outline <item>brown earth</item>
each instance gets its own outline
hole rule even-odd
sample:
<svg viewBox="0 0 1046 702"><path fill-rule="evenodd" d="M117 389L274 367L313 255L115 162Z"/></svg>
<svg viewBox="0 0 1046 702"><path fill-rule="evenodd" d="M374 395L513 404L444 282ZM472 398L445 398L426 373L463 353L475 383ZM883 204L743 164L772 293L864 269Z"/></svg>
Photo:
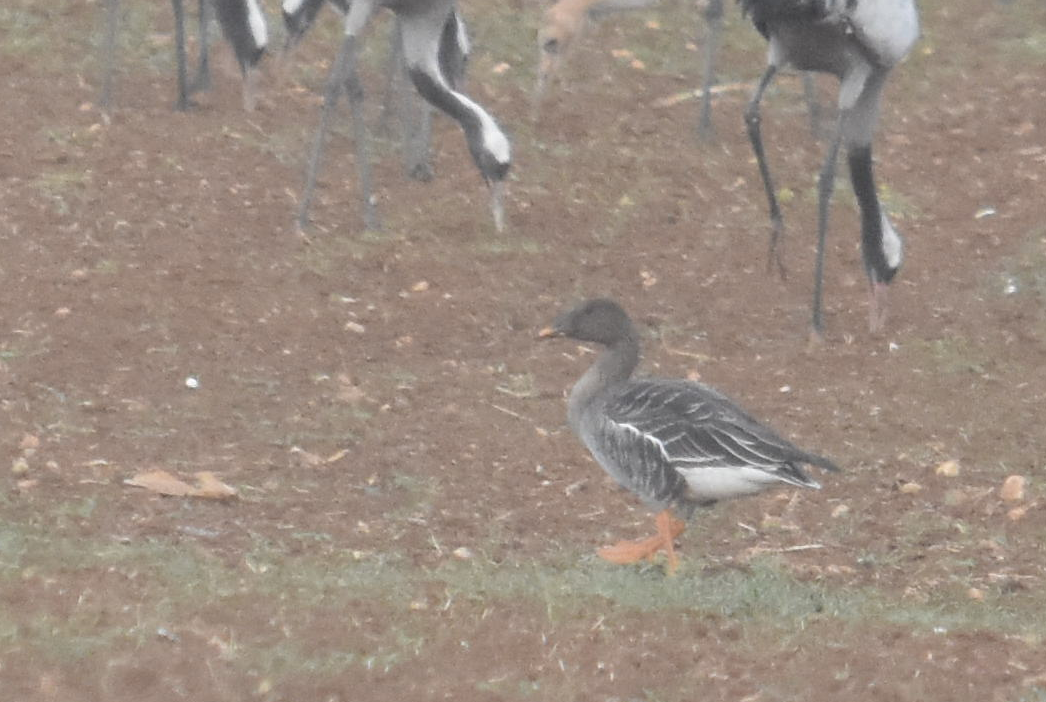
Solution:
<svg viewBox="0 0 1046 702"><path fill-rule="evenodd" d="M276 700L534 699L595 700L1046 700L1044 632L1046 325L1046 122L1046 7L1027 0L1003 7L967 0L922 2L925 38L888 86L876 148L878 183L908 246L884 336L868 335L855 206L844 178L837 192L827 261L825 344L807 347L818 143L809 137L796 79L783 79L764 107L770 160L786 198L788 280L766 274L766 209L740 116L748 91L725 92L715 101L716 143L695 140L693 101L656 108L654 102L694 84L698 55L684 47L697 20L683 2L596 27L567 65L568 87L551 96L537 125L528 117L535 7L463 2L477 41L469 88L512 132L515 152L506 234L493 233L481 184L454 123L436 120L436 180L423 185L403 177L394 139L377 134L374 162L383 232L362 232L347 126L332 140L308 242L290 227L334 29L317 32L281 81L270 75L259 111L242 113L237 78L226 71L190 114L174 113L166 7L153 10L151 35L127 38L111 124L95 109L98 70L88 38L102 12L97 3L17 3L2 60L4 107L0 112L0 455L4 460L0 565L0 687L6 700ZM696 372L804 446L830 455L846 469L817 493L784 491L702 513L680 540L684 572L666 580L659 566L614 569L592 557L597 546L653 528L639 502L615 489L565 427L564 393L593 356L572 343L536 343L534 333L568 303L596 293L618 297L645 329L645 372L676 377ZM212 470L241 496L228 503L157 496L123 482L152 467L183 476ZM761 70L762 45L732 10L721 81L750 80ZM1011 473L1029 479L1024 500L1003 502L997 490ZM806 609L776 612L765 586L792 604L815 592ZM371 60L371 114L380 96L380 56ZM947 460L959 464L955 477L936 471ZM613 55L628 47L646 66ZM666 45L677 63L654 62Z"/></svg>

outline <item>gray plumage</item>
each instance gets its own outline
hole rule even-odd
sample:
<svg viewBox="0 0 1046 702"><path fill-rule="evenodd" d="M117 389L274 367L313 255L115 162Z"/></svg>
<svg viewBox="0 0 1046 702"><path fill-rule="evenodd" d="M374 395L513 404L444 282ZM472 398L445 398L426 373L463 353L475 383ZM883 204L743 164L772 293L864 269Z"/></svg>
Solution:
<svg viewBox="0 0 1046 702"><path fill-rule="evenodd" d="M562 336L603 344L606 348L571 390L568 405L568 423L600 465L621 485L636 494L653 509L676 508L687 519L695 508L722 500L754 494L781 484L817 489L821 486L804 472L802 465L808 464L832 471L839 470L829 459L798 448L747 413L728 397L701 383L678 379L631 379L639 360L639 340L634 326L620 306L607 298L587 301L560 316L541 336Z"/></svg>
<svg viewBox="0 0 1046 702"><path fill-rule="evenodd" d="M401 33L403 57L409 75L417 91L425 100L457 121L463 130L470 153L489 190L491 211L496 229L500 232L504 227L503 196L506 176L511 165L511 146L507 136L489 112L461 91L447 71L454 72L468 53L467 38L456 14L456 0L353 0L348 6L342 43L328 77L320 119L306 170L306 182L297 217L298 230L304 232L315 189L321 153L337 101L346 87L351 113L361 188L364 194L364 220L368 229L378 229L378 222L371 193L369 167L363 145L367 137L361 108L362 90L356 69L357 43L374 12L385 7L395 13ZM284 10L289 12L288 4L285 0Z"/></svg>
<svg viewBox="0 0 1046 702"><path fill-rule="evenodd" d="M829 209L839 151L845 146L853 189L861 213L862 257L870 285L869 327L874 333L882 330L885 321L887 289L903 262L903 242L878 201L873 173L872 145L884 85L892 68L908 54L919 35L919 20L915 0L740 0L743 12L752 18L754 26L769 41L768 64L745 112L747 128L767 198L771 222L770 263L776 262L782 276L785 270L777 244L783 232L783 220L766 159L761 132L760 100L778 71L789 64L798 70L828 73L840 79L838 125L819 175L818 202L818 234L812 314L813 330L819 335L823 330L823 268Z"/></svg>

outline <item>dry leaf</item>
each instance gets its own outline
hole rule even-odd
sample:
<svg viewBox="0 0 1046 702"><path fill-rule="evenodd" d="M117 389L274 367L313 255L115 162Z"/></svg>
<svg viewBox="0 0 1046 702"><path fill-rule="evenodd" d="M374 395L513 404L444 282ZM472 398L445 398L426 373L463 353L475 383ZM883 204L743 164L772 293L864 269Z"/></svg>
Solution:
<svg viewBox="0 0 1046 702"><path fill-rule="evenodd" d="M342 458L348 454L348 449L342 449L327 457L324 461L327 465L338 461Z"/></svg>
<svg viewBox="0 0 1046 702"><path fill-rule="evenodd" d="M195 473L197 480L197 486L193 491L192 496L207 499L214 499L221 500L230 499L238 495L235 489L219 480L211 471L203 471Z"/></svg>
<svg viewBox="0 0 1046 702"><path fill-rule="evenodd" d="M128 485L144 488L162 495L199 497L206 499L216 499L223 500L237 496L236 490L220 481L209 470L196 473L197 483L195 487L176 477L165 470L158 469L140 473L124 481Z"/></svg>
<svg viewBox="0 0 1046 702"><path fill-rule="evenodd" d="M165 495L178 496L187 496L192 493L193 487L164 470L158 469L137 474L133 477L125 480L125 484L142 488Z"/></svg>

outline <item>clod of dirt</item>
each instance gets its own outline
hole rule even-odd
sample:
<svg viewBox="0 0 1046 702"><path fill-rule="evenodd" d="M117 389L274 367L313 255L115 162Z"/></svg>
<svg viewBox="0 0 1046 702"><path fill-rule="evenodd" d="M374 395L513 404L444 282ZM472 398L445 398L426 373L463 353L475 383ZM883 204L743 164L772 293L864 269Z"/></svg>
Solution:
<svg viewBox="0 0 1046 702"><path fill-rule="evenodd" d="M1022 506L1011 509L1007 513L1007 518L1013 521L1018 521L1026 515L1027 511L1027 507Z"/></svg>
<svg viewBox="0 0 1046 702"><path fill-rule="evenodd" d="M1006 478L1000 490L1000 496L1002 500L1012 502L1023 500L1025 495L1026 477L1019 475L1012 475Z"/></svg>

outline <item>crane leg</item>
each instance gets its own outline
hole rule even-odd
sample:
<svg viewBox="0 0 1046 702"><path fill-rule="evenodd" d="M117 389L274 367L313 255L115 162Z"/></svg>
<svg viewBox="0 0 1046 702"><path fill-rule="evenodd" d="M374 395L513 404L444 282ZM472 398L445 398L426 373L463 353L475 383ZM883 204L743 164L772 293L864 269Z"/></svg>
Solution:
<svg viewBox="0 0 1046 702"><path fill-rule="evenodd" d="M839 124L830 144L827 155L819 175L818 186L818 234L815 263L814 292L812 311L813 332L819 337L823 335L823 273L830 201L834 190L835 171L843 133L843 121L849 112L844 110L840 117Z"/></svg>
<svg viewBox="0 0 1046 702"><path fill-rule="evenodd" d="M354 140L356 145L361 194L363 199L365 227L373 230L379 228L371 192L370 166L366 156L366 128L363 120L361 90L355 67L355 36L347 33L340 47L326 84L319 125L315 134L306 172L306 181L296 221L299 233L303 233L308 223L308 213L313 197L324 144L337 103L343 89L348 88Z"/></svg>
<svg viewBox="0 0 1046 702"><path fill-rule="evenodd" d="M765 91L776 75L777 69L774 65L769 65L762 76L752 97L745 111L745 120L748 134L757 162L768 203L771 225L771 234L767 267L769 272L775 265L782 280L786 277L786 271L779 245L783 230L783 220L772 179L767 163L761 133L760 102Z"/></svg>
<svg viewBox="0 0 1046 702"><path fill-rule="evenodd" d="M211 87L209 61L209 38L210 14L212 10L210 0L200 0L199 5L198 42L199 40L198 60L196 73L188 89L190 94L207 90Z"/></svg>
<svg viewBox="0 0 1046 702"><path fill-rule="evenodd" d="M116 49L116 37L119 14L119 0L106 0L106 20L102 59L103 67L102 89L99 101L102 112L107 117L111 107L114 80Z"/></svg>
<svg viewBox="0 0 1046 702"><path fill-rule="evenodd" d="M179 111L187 111L190 106L189 95L187 62L185 40L185 26L184 9L182 0L172 0L175 23L175 36L177 69L178 93L175 109Z"/></svg>
<svg viewBox="0 0 1046 702"><path fill-rule="evenodd" d="M699 139L710 142L714 137L714 129L711 118L712 88L715 81L715 69L719 39L721 34L723 18L723 0L710 0L704 14L704 18L707 28L704 46L705 51L704 60L704 72L702 86L702 93L697 130Z"/></svg>

